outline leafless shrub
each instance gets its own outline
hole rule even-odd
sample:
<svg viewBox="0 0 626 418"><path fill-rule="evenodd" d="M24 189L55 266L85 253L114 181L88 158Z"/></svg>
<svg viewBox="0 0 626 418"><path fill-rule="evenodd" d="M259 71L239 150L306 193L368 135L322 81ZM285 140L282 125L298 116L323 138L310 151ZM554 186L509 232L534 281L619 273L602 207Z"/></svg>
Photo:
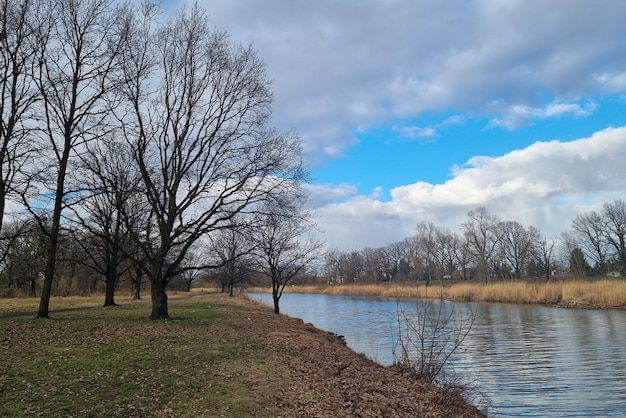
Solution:
<svg viewBox="0 0 626 418"><path fill-rule="evenodd" d="M438 299L423 299L412 308L407 310L398 300L397 307L397 332L394 338L395 342L393 352L395 364L410 371L418 378L434 384L450 395L463 397L466 401L475 405L485 411L489 406L489 400L467 376L463 376L454 372L453 361L454 355L463 350L463 344L473 327L477 317L477 310L471 310L462 312L455 308L454 303L445 301L442 294Z"/></svg>

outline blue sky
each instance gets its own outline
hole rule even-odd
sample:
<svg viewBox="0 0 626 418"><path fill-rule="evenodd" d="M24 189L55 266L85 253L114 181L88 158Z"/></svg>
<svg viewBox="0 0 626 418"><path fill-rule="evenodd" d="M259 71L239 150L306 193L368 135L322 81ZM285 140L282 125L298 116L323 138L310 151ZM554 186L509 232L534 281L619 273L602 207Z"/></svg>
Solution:
<svg viewBox="0 0 626 418"><path fill-rule="evenodd" d="M295 129L302 138L310 170L315 180L309 187L311 207L328 246L345 250L388 245L414 234L417 222L427 221L457 232L468 211L483 206L500 218L538 227L548 237L569 230L574 215L601 207L602 203L626 198L626 30L626 2L619 0L342 0L199 0L215 26L229 32L234 42L251 45L266 62L268 75L274 82L274 124L281 129ZM170 0L163 3L167 14L190 2Z"/></svg>
<svg viewBox="0 0 626 418"><path fill-rule="evenodd" d="M360 194L369 194L378 187L382 188L380 200L390 200L389 191L395 186L421 181L432 183L443 183L452 177L452 167L464 165L472 156L481 155L496 157L516 149L523 149L535 142L552 140L569 141L590 135L607 127L620 126L626 124L626 101L621 97L612 97L595 97L590 99L594 109L589 115L568 115L557 118L532 121L528 125L514 129L491 125L488 117L466 115L459 113L442 113L421 115L403 124L418 128L406 133L396 125L385 125L354 133L357 142L341 157L336 158L313 170L317 182L330 185L339 181L355 185Z"/></svg>

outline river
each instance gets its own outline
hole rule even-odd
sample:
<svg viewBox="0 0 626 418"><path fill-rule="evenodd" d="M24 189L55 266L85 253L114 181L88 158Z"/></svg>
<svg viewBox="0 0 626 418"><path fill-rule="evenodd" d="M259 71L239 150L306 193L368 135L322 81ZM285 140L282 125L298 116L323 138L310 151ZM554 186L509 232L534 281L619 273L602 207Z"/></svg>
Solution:
<svg viewBox="0 0 626 418"><path fill-rule="evenodd" d="M460 374L464 380L472 383L491 403L487 414L492 417L626 417L626 310L579 310L530 305L446 302L447 313L451 309L460 317L474 311L477 317L463 344L449 363L453 372ZM282 296L280 303L282 313L314 324L317 328L343 335L349 347L384 365L393 364L398 332L398 312L423 312L422 302L400 302L368 297L289 293ZM271 294L248 294L250 298L271 305Z"/></svg>

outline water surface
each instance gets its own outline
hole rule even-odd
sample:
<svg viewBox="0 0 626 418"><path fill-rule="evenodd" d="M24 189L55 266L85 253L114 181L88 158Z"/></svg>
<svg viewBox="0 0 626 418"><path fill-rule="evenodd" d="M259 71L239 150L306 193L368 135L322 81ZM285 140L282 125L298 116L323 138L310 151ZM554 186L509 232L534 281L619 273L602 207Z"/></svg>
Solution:
<svg viewBox="0 0 626 418"><path fill-rule="evenodd" d="M528 305L472 303L447 303L445 309L454 309L459 316L476 311L476 321L461 350L452 360L453 370L475 384L492 402L488 416L507 417L529 416L540 417L593 417L626 416L626 311L577 310ZM399 326L398 311L409 313L423 311L418 302L399 302L368 297L289 293L282 296L280 304L282 313L312 323L318 328L344 335L349 347L384 365L393 364ZM271 294L249 294L252 299L271 304Z"/></svg>

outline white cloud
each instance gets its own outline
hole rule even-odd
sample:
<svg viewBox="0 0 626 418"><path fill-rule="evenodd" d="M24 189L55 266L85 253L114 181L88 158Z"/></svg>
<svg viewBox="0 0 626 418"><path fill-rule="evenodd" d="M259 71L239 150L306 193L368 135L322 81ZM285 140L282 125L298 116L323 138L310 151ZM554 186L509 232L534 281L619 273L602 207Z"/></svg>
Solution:
<svg viewBox="0 0 626 418"><path fill-rule="evenodd" d="M372 190L369 196L370 199L378 199L382 197L384 192L383 188L380 186L378 186L373 189Z"/></svg>
<svg viewBox="0 0 626 418"><path fill-rule="evenodd" d="M416 126L402 126L400 127L395 127L393 131L399 132L402 137L407 139L426 138L432 138L438 135L435 127L424 127L424 128Z"/></svg>
<svg viewBox="0 0 626 418"><path fill-rule="evenodd" d="M576 214L599 208L602 203L626 198L626 158L626 127L602 130L590 137L568 142L538 142L524 149L511 152L498 157L473 157L462 167L455 167L451 179L442 184L417 183L394 188L391 192L392 200L388 202L379 201L373 196L355 196L344 202L325 205L316 209L317 219L329 245L339 248L350 249L368 246L383 246L412 235L417 222L424 220L456 230L465 219L468 211L483 206L503 219L519 221L526 226L537 226L547 237L567 231L573 218Z"/></svg>
<svg viewBox="0 0 626 418"><path fill-rule="evenodd" d="M345 200L345 199L353 197L357 195L358 191L357 187L353 185L343 183L339 185L330 185L306 184L304 187L309 196L308 202L308 206L315 208Z"/></svg>
<svg viewBox="0 0 626 418"><path fill-rule="evenodd" d="M623 93L626 89L626 72L618 72L616 73L605 73L596 75L596 78L599 84L603 85L603 90L609 93Z"/></svg>
<svg viewBox="0 0 626 418"><path fill-rule="evenodd" d="M374 126L398 126L408 137L431 138L451 123L464 123L464 119L490 120L492 126L514 129L547 118L584 118L597 111L593 96L626 94L626 24L626 1L606 0L600 5L590 1L553 0L548 2L487 0L361 0L357 1L309 0L199 0L216 26L226 29L235 41L252 45L266 62L275 95L275 123L280 130L294 128L301 134L309 162L322 165L326 160L342 157L358 142L354 134ZM311 186L312 202L330 244L347 247L382 245L411 235L417 221L426 220L455 229L469 211L482 204L501 217L540 227L546 234L568 229L572 214L624 196L625 137L623 128L599 132L590 138L569 142L543 142L494 158L476 156L453 170L453 177L443 184L417 183L393 188L390 202L382 202L378 190L362 197L354 185ZM437 113L461 115L439 123L413 123L420 115ZM165 2L170 11L174 4L192 4L192 0Z"/></svg>
<svg viewBox="0 0 626 418"><path fill-rule="evenodd" d="M580 98L601 92L620 95L626 92L626 78L620 68L626 68L626 26L622 23L626 12L626 1L607 0L600 7L593 2L573 2L566 0L543 2L480 0L469 2L465 0L386 0L338 1L274 0L268 3L254 0L202 1L215 25L226 29L236 41L253 45L267 64L269 77L274 80L276 125L280 128L294 128L302 134L311 161L318 162L341 155L354 143L353 131L413 117L424 112L449 111L472 114L486 114L496 125L511 128L519 127L537 117L581 117L591 111ZM488 105L496 102L502 105L495 107Z"/></svg>
<svg viewBox="0 0 626 418"><path fill-rule="evenodd" d="M440 123L432 126L422 127L410 125L396 126L393 127L393 131L399 133L402 138L409 139L431 139L437 137L440 130L448 127L461 125L465 122L465 118L459 115L454 115L448 117Z"/></svg>
<svg viewBox="0 0 626 418"><path fill-rule="evenodd" d="M503 115L499 118L495 118L490 121L490 125L504 127L510 129L515 129L528 124L535 120L564 117L569 116L581 118L590 116L598 107L596 103L590 102L583 104L577 103L555 102L550 103L542 107L531 107L523 105L516 105L510 106L496 102L491 105L492 108L499 108L498 113Z"/></svg>

